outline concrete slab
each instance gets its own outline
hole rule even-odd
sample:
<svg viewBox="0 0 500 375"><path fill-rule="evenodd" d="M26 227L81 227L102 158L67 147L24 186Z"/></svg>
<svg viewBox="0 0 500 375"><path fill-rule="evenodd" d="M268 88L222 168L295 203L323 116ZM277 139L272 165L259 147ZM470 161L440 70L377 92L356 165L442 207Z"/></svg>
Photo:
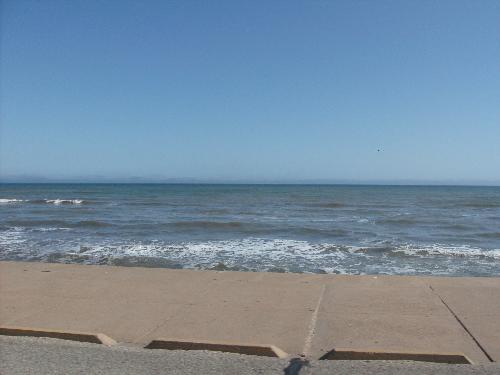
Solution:
<svg viewBox="0 0 500 375"><path fill-rule="evenodd" d="M61 299L53 297L46 297L42 294L14 293L6 293L2 292L0 287L0 323L9 325L14 321L21 318L26 318L36 314L40 314L44 311L60 303Z"/></svg>
<svg viewBox="0 0 500 375"><path fill-rule="evenodd" d="M390 277L358 277L355 282L350 279L338 278L327 285L321 306L319 310L315 332L311 348L311 356L317 359L336 347L349 348L360 351L418 352L425 353L448 353L464 354L474 363L488 362L487 358L476 344L462 328L438 298L427 286L423 278L406 279Z"/></svg>
<svg viewBox="0 0 500 375"><path fill-rule="evenodd" d="M119 342L146 343L146 341L141 341L140 338L147 336L149 332L153 331L166 320L180 310L182 305L166 304L162 302L138 303L129 300L112 303L90 303L86 300L73 299L54 306L40 313L35 314L22 318L12 320L7 324L39 329L60 330L87 332L101 332Z"/></svg>
<svg viewBox="0 0 500 375"><path fill-rule="evenodd" d="M249 344L274 345L291 354L301 353L304 340L307 335L309 325L321 288L321 284L309 281L305 278L298 278L270 275L259 280L227 283L223 278L209 282L203 294L196 302L184 307L141 341L162 338L183 340L225 342L244 342Z"/></svg>
<svg viewBox="0 0 500 375"><path fill-rule="evenodd" d="M148 335L147 339L152 340L157 338L172 339L195 342L199 340L206 341L234 343L245 343L249 345L273 345L290 354L300 353L310 320L310 313L302 311L281 309L259 309L241 308L233 306L222 309L208 309L202 305L197 305L192 309L186 310L170 319L163 325Z"/></svg>
<svg viewBox="0 0 500 375"><path fill-rule="evenodd" d="M401 314L422 315L433 315L440 314L448 316L449 314L438 297L429 288L426 278L413 277L367 276L348 277L338 276L325 283L327 287L322 304L322 311L333 311L339 314L344 314L368 312L372 314L396 311Z"/></svg>
<svg viewBox="0 0 500 375"><path fill-rule="evenodd" d="M494 361L500 362L500 278L457 278L451 283L438 278L435 278L429 281L434 290L457 316L470 332L480 343L483 348Z"/></svg>
<svg viewBox="0 0 500 375"><path fill-rule="evenodd" d="M500 278L452 278L347 276L201 271L11 262L0 262L0 325L18 326L61 331L100 332L120 342L144 345L155 339L234 343L245 345L274 345L291 354L307 353L310 358L318 358L335 347L379 351L423 353L462 353L477 364L489 361L478 344L486 347L496 361L500 358L499 310ZM472 332L477 344L440 299L445 301Z"/></svg>
<svg viewBox="0 0 500 375"><path fill-rule="evenodd" d="M225 341L261 345L275 345L290 353L298 352L301 348L320 288L314 275L299 277L292 275L227 272L208 272L49 264L0 263L3 280L1 290L2 306L6 306L7 313L1 316L0 324L5 324L55 330L63 328L71 331L102 332L120 342L128 342L144 345L155 339L181 339ZM37 305L43 295L47 300L41 305Z"/></svg>

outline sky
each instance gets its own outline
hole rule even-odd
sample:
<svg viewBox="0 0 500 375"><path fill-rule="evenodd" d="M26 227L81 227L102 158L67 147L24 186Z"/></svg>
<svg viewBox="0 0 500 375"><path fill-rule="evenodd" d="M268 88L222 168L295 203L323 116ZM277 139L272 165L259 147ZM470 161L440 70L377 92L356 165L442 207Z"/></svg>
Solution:
<svg viewBox="0 0 500 375"><path fill-rule="evenodd" d="M0 180L172 181L421 183L500 184L500 2L495 0L352 1L241 1L124 1L52 1L0 0Z"/></svg>

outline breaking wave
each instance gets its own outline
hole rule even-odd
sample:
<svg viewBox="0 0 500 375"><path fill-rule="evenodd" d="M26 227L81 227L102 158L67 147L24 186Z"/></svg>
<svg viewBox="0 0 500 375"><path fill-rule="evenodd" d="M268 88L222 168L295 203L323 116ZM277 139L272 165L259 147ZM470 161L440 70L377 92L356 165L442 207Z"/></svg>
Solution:
<svg viewBox="0 0 500 375"><path fill-rule="evenodd" d="M399 251L408 255L429 256L443 256L454 257L477 258L487 258L500 260L500 249L484 249L472 247L467 245L453 246L434 244L436 245L424 246L420 247L409 245L405 245L395 249L392 251Z"/></svg>
<svg viewBox="0 0 500 375"><path fill-rule="evenodd" d="M26 203L39 204L43 204L66 205L79 205L89 203L89 202L82 199L38 199L30 200L16 199L4 198L0 198L0 204L19 203L25 202Z"/></svg>
<svg viewBox="0 0 500 375"><path fill-rule="evenodd" d="M24 248L26 239L23 235L23 228L17 227L0 232L0 259L37 260L56 262L125 265L157 267L286 272L330 273L347 274L393 274L408 275L415 274L438 275L449 275L470 274L470 268L473 263L477 275L495 274L500 272L500 249L483 249L466 246L446 246L437 244L418 246L413 244L360 246L349 246L332 243L314 243L302 240L249 238L241 239L170 243L163 241L129 241L121 243L111 242L96 244L85 244L79 241L72 243L66 242L44 249L37 247L35 251L24 252L21 259L19 249ZM93 225L89 222L85 225Z"/></svg>
<svg viewBox="0 0 500 375"><path fill-rule="evenodd" d="M0 198L0 204L5 204L18 203L26 201L24 200L18 199L14 199Z"/></svg>
<svg viewBox="0 0 500 375"><path fill-rule="evenodd" d="M85 203L85 201L81 199L45 199L41 200L35 200L30 202L35 203L47 203L57 205L79 205Z"/></svg>
<svg viewBox="0 0 500 375"><path fill-rule="evenodd" d="M41 230L47 226L51 227L55 226L61 228L91 228L108 227L113 225L113 224L106 222L94 220L83 220L75 222L55 219L37 220L21 220L9 220L5 223L13 227L18 227L37 228Z"/></svg>

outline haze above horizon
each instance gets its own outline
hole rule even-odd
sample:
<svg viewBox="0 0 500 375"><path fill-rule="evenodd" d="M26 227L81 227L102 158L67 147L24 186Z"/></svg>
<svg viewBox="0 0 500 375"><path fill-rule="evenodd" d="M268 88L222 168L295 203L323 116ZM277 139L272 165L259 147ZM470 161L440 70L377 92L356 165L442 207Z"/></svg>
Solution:
<svg viewBox="0 0 500 375"><path fill-rule="evenodd" d="M147 1L0 1L0 181L117 181L256 182L500 184L500 1L331 1L271 1L267 2L243 1Z"/></svg>

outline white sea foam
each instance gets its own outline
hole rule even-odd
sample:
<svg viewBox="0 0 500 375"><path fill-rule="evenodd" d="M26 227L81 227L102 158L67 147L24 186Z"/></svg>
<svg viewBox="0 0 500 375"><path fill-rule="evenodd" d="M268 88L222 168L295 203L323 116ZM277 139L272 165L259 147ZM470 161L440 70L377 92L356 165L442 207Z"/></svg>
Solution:
<svg viewBox="0 0 500 375"><path fill-rule="evenodd" d="M401 246L381 251L377 248L362 248L355 246L343 246L325 243L312 243L300 240L247 238L238 240L195 242L185 242L177 244L168 244L158 241L143 243L139 242L117 245L117 244L90 246L83 251L87 256L102 257L154 257L163 258L178 262L188 268L208 268L220 262L228 266L235 266L259 270L278 268L294 271L314 272L321 270L328 273L360 273L417 274L421 273L448 274L460 265L462 257L478 263L500 259L500 250L486 250L476 249L465 246L452 248L435 245L426 247ZM428 264L394 255L399 254L428 259L438 255L444 256L435 269L429 269Z"/></svg>
<svg viewBox="0 0 500 375"><path fill-rule="evenodd" d="M44 246L31 246L30 232L49 232L69 229L56 227L34 228L13 227L6 230L0 230L0 258L9 260L9 254L26 254L26 259L39 259L56 251L60 262L113 263L114 259L130 258L130 263L145 261L140 258L156 258L163 259L186 268L211 268L219 263L235 268L260 271L279 270L294 272L319 272L349 274L431 274L435 275L468 274L472 268L476 274L489 274L500 271L500 249L481 249L468 246L446 246L440 245L418 246L414 245L361 247L287 239L273 239L251 238L211 241L169 243L164 241L128 241L119 243L112 240L100 243L82 243L80 239L71 240L54 238L52 234L46 233L51 242Z"/></svg>
<svg viewBox="0 0 500 375"><path fill-rule="evenodd" d="M4 198L0 198L0 204L10 204L26 202L31 203L46 203L58 205L65 204L70 204L79 205L84 203L84 200L80 199L45 199L39 200L35 199L35 200L13 199Z"/></svg>
<svg viewBox="0 0 500 375"><path fill-rule="evenodd" d="M14 249L18 245L26 243L26 238L24 235L24 228L20 227L12 227L6 230L0 231L0 246L4 246L8 249Z"/></svg>
<svg viewBox="0 0 500 375"><path fill-rule="evenodd" d="M329 263L331 269L338 269L343 259L349 256L345 248L328 244L312 244L305 241L275 239L271 240L254 238L249 238L238 240L196 242L187 242L168 245L161 242L125 244L124 245L92 246L85 250L85 255L120 257L126 256L145 257L160 257L180 262L187 267L195 267L199 266L206 267L222 262L229 266L241 265L248 268L254 267L260 270L264 270L275 267L298 268L317 268L315 264ZM352 256L360 256L353 252Z"/></svg>
<svg viewBox="0 0 500 375"><path fill-rule="evenodd" d="M52 203L56 205L67 204L74 204L78 205L83 203L83 200L79 199L56 199L52 200L46 199L48 200L44 200L48 203Z"/></svg>
<svg viewBox="0 0 500 375"><path fill-rule="evenodd" d="M12 199L0 198L0 204L4 204L17 203L23 202L25 200L16 199Z"/></svg>
<svg viewBox="0 0 500 375"><path fill-rule="evenodd" d="M39 228L33 228L29 231L36 232L47 232L60 231L64 231L71 230L71 228L59 227L43 227Z"/></svg>
<svg viewBox="0 0 500 375"><path fill-rule="evenodd" d="M400 251L408 255L421 256L434 256L467 257L478 257L485 258L500 259L500 249L482 249L465 245L454 246L435 244L434 245L417 247L413 245L407 245L399 247L394 251Z"/></svg>

